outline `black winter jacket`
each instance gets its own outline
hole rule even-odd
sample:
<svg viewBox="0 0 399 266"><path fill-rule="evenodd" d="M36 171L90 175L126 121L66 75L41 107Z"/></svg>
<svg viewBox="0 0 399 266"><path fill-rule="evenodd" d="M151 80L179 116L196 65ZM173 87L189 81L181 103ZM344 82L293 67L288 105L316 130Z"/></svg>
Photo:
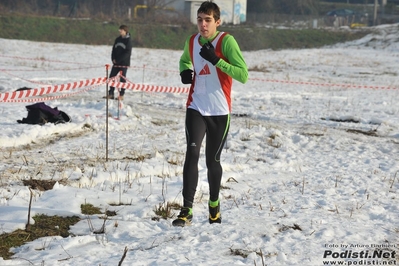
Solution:
<svg viewBox="0 0 399 266"><path fill-rule="evenodd" d="M124 37L120 36L117 39L116 37L112 50L111 56L113 63L115 59L115 65L126 66L130 66L130 60L132 48L132 42L131 37L129 33Z"/></svg>

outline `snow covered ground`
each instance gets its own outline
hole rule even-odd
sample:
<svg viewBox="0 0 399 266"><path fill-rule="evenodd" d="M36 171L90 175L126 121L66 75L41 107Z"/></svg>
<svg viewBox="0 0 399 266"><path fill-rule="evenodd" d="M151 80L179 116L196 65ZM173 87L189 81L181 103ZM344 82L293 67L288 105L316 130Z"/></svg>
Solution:
<svg viewBox="0 0 399 266"><path fill-rule="evenodd" d="M221 192L222 224L209 225L207 221L208 186L204 156L200 159L200 175L192 225L184 228L171 227L171 219L154 220L154 209L164 203L181 203L182 170L185 148L184 123L186 94L127 92L120 120L109 119L108 162L106 158L105 86L60 99L45 101L48 105L58 108L73 117L71 123L58 125L48 124L43 126L19 124L15 121L27 116L25 106L32 103L0 103L0 157L0 233L26 227L30 190L21 183L25 179L59 180L51 191L35 191L32 206L33 214L72 216L77 214L83 219L70 229L73 236L43 238L12 249L16 256L11 260L0 260L0 265L118 265L127 246L123 265L330 265L334 263L345 265L399 265L399 25L377 27L374 33L357 41L316 49L243 52L251 74L247 84L233 83L233 115L228 142L222 154L224 173ZM105 64L110 63L110 47L46 43L0 39L0 93L10 92L24 86L35 88L84 80L105 76ZM134 48L127 78L135 83L182 87L178 71L179 51ZM105 224L105 234L93 234L93 230L100 229L104 221L99 215L81 215L80 204L89 203L102 209L117 212ZM113 117L117 115L117 101L110 101L109 109Z"/></svg>

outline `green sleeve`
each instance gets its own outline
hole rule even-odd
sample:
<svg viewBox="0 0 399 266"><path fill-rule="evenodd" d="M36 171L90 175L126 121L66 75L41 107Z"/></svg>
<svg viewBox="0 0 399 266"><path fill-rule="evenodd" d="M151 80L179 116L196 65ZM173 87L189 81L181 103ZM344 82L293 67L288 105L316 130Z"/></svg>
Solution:
<svg viewBox="0 0 399 266"><path fill-rule="evenodd" d="M222 47L222 52L228 61L228 62L222 59L216 64L216 67L220 68L222 71L230 76L234 79L242 83L246 83L248 79L248 69L238 44L233 36L228 34L223 38ZM189 46L190 36L186 40L183 53L180 59L179 64L179 68L180 72L184 70L192 68L192 63L190 54L189 50ZM204 40L205 43L208 40Z"/></svg>
<svg viewBox="0 0 399 266"><path fill-rule="evenodd" d="M226 60L220 59L216 66L222 70L222 71L230 76L234 79L242 83L246 83L248 79L248 69L238 44L235 39L232 35L226 35L223 39L222 48L222 52L229 62L224 61Z"/></svg>
<svg viewBox="0 0 399 266"><path fill-rule="evenodd" d="M190 69L192 68L191 55L190 57L189 46L190 37L189 36L186 40L183 53L180 58L179 65L179 69L181 73L183 70Z"/></svg>

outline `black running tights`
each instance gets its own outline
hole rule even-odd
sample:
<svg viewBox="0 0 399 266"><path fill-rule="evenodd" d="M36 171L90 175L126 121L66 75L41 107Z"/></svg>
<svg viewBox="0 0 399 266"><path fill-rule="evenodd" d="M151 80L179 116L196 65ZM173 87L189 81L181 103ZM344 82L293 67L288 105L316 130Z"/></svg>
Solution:
<svg viewBox="0 0 399 266"><path fill-rule="evenodd" d="M220 156L229 131L230 119L230 115L214 116L202 116L198 111L188 108L186 114L186 119L185 123L186 127L186 135L187 147L185 161L183 169L183 189L184 207L188 207L192 208L197 185L198 183L198 164L201 146L204 137L206 134L205 152L207 171L207 176L209 185L210 199L212 201L218 200L222 176L222 167L220 163Z"/></svg>

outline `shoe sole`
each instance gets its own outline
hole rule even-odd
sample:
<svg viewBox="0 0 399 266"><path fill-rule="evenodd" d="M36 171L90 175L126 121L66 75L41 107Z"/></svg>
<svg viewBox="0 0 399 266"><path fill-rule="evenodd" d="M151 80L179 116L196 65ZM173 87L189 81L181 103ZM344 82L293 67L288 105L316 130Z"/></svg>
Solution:
<svg viewBox="0 0 399 266"><path fill-rule="evenodd" d="M174 220L172 223L173 226L176 227L182 227L191 225L191 220L187 220L177 219L178 220Z"/></svg>
<svg viewBox="0 0 399 266"><path fill-rule="evenodd" d="M212 224L216 223L221 224L221 218L219 218L215 220L209 219L209 223Z"/></svg>
<svg viewBox="0 0 399 266"><path fill-rule="evenodd" d="M208 219L210 224L217 223L221 224L221 216L220 209L220 205L216 206L218 207L213 207L209 206L209 215ZM213 212L213 214L216 210L216 214L213 218L211 212Z"/></svg>

